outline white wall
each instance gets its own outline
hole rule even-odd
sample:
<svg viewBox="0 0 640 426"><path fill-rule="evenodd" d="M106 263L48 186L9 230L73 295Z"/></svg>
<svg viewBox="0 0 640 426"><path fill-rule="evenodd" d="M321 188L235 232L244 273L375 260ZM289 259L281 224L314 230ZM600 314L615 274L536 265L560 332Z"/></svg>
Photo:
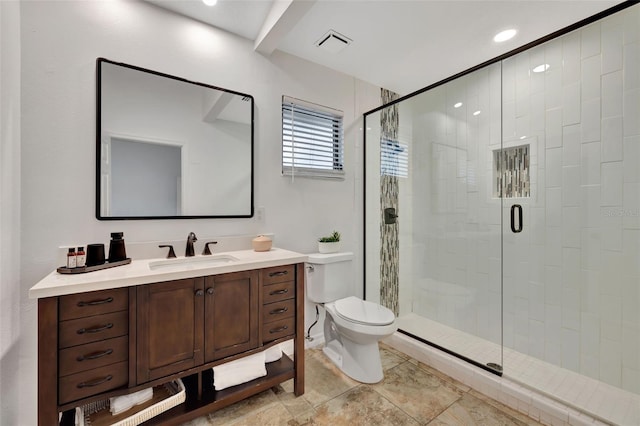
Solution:
<svg viewBox="0 0 640 426"><path fill-rule="evenodd" d="M279 52L268 58L254 52L249 41L172 14L143 2L44 2L21 3L22 100L22 224L21 229L22 255L20 292L24 306L22 320L24 366L19 373L26 386L21 395L23 419L20 424L36 424L36 410L28 410L36 399L36 362L35 301L26 300L26 290L56 266L56 248L60 245L107 241L110 232L123 230L126 241L143 241L185 239L190 230L202 237L267 232L275 232L277 246L304 252L316 251L316 237L335 229L342 231L344 249L356 251L354 292L361 295L362 259L362 190L360 149L361 145L361 114L379 104L379 89L350 77ZM251 94L256 99L255 206L265 206L264 219L226 220L193 220L101 222L94 219L95 59L99 56ZM283 94L343 110L345 114L345 149L346 179L342 182L296 179L292 181L280 175L281 119L281 98ZM20 407L12 406L1 415L8 419ZM307 324L314 320L308 307Z"/></svg>
<svg viewBox="0 0 640 426"><path fill-rule="evenodd" d="M20 11L18 2L0 2L0 414L0 424L20 424L18 413L14 407L18 406L21 383L20 368L20 310L22 289L20 283L20 254L21 240L19 232L20 228L20 53L19 45L20 35Z"/></svg>

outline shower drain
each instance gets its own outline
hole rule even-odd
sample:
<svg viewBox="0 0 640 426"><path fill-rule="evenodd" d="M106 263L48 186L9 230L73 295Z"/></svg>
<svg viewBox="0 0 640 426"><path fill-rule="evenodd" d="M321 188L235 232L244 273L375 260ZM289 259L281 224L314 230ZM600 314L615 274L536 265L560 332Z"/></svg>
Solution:
<svg viewBox="0 0 640 426"><path fill-rule="evenodd" d="M489 362L491 363L487 363L486 366L492 369L497 371L502 372L503 369L501 365L500 364Z"/></svg>

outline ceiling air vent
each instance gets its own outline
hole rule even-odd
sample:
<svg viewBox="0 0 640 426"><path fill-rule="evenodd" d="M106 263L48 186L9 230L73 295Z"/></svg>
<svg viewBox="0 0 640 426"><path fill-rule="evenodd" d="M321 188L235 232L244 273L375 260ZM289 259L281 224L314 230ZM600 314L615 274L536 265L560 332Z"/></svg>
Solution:
<svg viewBox="0 0 640 426"><path fill-rule="evenodd" d="M329 30L326 34L321 37L316 43L316 47L317 46L331 53L337 53L344 49L347 45L351 44L352 40L345 36L333 30Z"/></svg>

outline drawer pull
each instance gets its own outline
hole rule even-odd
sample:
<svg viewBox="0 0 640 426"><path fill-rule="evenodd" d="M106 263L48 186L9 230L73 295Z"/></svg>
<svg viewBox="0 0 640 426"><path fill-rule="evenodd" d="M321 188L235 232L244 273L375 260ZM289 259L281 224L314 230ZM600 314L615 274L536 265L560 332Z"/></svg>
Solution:
<svg viewBox="0 0 640 426"><path fill-rule="evenodd" d="M288 326L284 325L284 326L269 330L269 333L272 334L276 333L281 332L288 329Z"/></svg>
<svg viewBox="0 0 640 426"><path fill-rule="evenodd" d="M288 311L288 308L286 307L282 308L276 309L270 311L270 312L268 313L272 315L281 314Z"/></svg>
<svg viewBox="0 0 640 426"><path fill-rule="evenodd" d="M277 295L284 294L288 293L288 289L283 289L279 290L276 290L269 293L269 295Z"/></svg>
<svg viewBox="0 0 640 426"><path fill-rule="evenodd" d="M113 376L111 375L107 375L106 377L92 381L88 382L82 382L77 385L77 388L93 387L107 382L111 380L112 380Z"/></svg>
<svg viewBox="0 0 640 426"><path fill-rule="evenodd" d="M77 303L77 306L81 307L88 306L92 306L104 304L113 302L113 297L108 297L108 298L100 300L90 301L89 302L81 301Z"/></svg>
<svg viewBox="0 0 640 426"><path fill-rule="evenodd" d="M113 323L109 323L103 326L99 326L88 328L82 328L78 330L77 329L77 334L94 333L95 333L110 329L113 327Z"/></svg>
<svg viewBox="0 0 640 426"><path fill-rule="evenodd" d="M113 349L108 349L105 351L100 352L96 352L89 354L85 355L81 355L76 358L79 362L86 360L91 360L100 358L104 356L109 355L113 353Z"/></svg>
<svg viewBox="0 0 640 426"><path fill-rule="evenodd" d="M288 271L286 270L282 271L274 272L269 273L269 277L274 277L287 275L288 273Z"/></svg>

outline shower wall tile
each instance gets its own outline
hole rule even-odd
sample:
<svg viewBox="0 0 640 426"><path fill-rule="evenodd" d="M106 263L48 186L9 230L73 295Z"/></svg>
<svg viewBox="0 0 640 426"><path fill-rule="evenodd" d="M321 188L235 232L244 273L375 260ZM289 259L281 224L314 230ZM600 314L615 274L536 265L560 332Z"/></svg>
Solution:
<svg viewBox="0 0 640 426"><path fill-rule="evenodd" d="M640 41L640 12L638 8L631 8L625 13L624 20L624 44Z"/></svg>
<svg viewBox="0 0 640 426"><path fill-rule="evenodd" d="M601 97L602 107L602 118L605 118L618 116L622 116L623 98L623 86L622 71L616 71L602 76L602 93Z"/></svg>
<svg viewBox="0 0 640 426"><path fill-rule="evenodd" d="M623 168L621 160L616 162L602 163L601 170L601 175L602 189L601 200L602 206L622 206L623 186Z"/></svg>
<svg viewBox="0 0 640 426"><path fill-rule="evenodd" d="M582 228L581 243L582 248L581 251L581 265L582 269L590 271L601 271L601 228Z"/></svg>
<svg viewBox="0 0 640 426"><path fill-rule="evenodd" d="M603 228L602 243L602 249L609 251L622 251L623 238L622 217L616 214L619 208L604 208L600 211L603 218L602 224ZM618 273L615 274L617 277Z"/></svg>
<svg viewBox="0 0 640 426"><path fill-rule="evenodd" d="M562 224L562 190L559 186L554 188L546 188L546 223L547 227L560 227Z"/></svg>
<svg viewBox="0 0 640 426"><path fill-rule="evenodd" d="M603 338L601 342L600 367L600 380L613 386L621 387L622 379L621 342L604 338Z"/></svg>
<svg viewBox="0 0 640 426"><path fill-rule="evenodd" d="M581 200L580 204L581 210L581 223L584 228L596 228L601 226L602 219L600 210L601 202L601 189L600 185L583 185L581 188Z"/></svg>
<svg viewBox="0 0 640 426"><path fill-rule="evenodd" d="M582 101L581 122L581 141L584 143L589 142L600 141L600 137L601 102L600 98L594 98Z"/></svg>
<svg viewBox="0 0 640 426"><path fill-rule="evenodd" d="M581 147L580 134L580 125L563 126L562 145L563 152L562 156L563 160L563 166L576 166L580 164L580 151Z"/></svg>
<svg viewBox="0 0 640 426"><path fill-rule="evenodd" d="M580 206L581 171L579 166L568 166L562 168L562 206ZM574 219L577 226L579 223Z"/></svg>
<svg viewBox="0 0 640 426"><path fill-rule="evenodd" d="M640 42L636 40L636 42L625 45L623 49L624 54L623 89L628 90L640 88Z"/></svg>
<svg viewBox="0 0 640 426"><path fill-rule="evenodd" d="M545 166L546 176L545 183L546 187L560 187L562 184L562 148L555 148L553 149L547 149L546 152L546 168Z"/></svg>
<svg viewBox="0 0 640 426"><path fill-rule="evenodd" d="M545 88L546 94L545 105L547 109L552 109L561 107L562 103L562 74L561 63L555 65L548 61L547 63L551 66L545 74Z"/></svg>
<svg viewBox="0 0 640 426"><path fill-rule="evenodd" d="M581 32L581 57L584 59L596 55L600 53L601 38L600 31L600 23L594 23L583 28Z"/></svg>
<svg viewBox="0 0 640 426"><path fill-rule="evenodd" d="M602 59L603 63L602 70L603 74L622 69L623 57L624 18L621 14L604 19L601 24L602 28L601 32L602 36Z"/></svg>
<svg viewBox="0 0 640 426"><path fill-rule="evenodd" d="M564 247L563 252L562 281L563 287L568 287L576 289L580 289L581 285L581 252L580 248Z"/></svg>
<svg viewBox="0 0 640 426"><path fill-rule="evenodd" d="M623 96L623 102L624 116L631 119L623 120L624 136L634 136L640 134L640 120L636 119L640 116L640 103L638 100L640 97L640 88L636 89L625 90Z"/></svg>
<svg viewBox="0 0 640 426"><path fill-rule="evenodd" d="M565 250L570 247L580 248L580 223L575 219L580 217L580 207L562 207L562 245Z"/></svg>
<svg viewBox="0 0 640 426"><path fill-rule="evenodd" d="M600 55L587 58L582 61L581 95L583 101L600 97L601 93L601 59Z"/></svg>
<svg viewBox="0 0 640 426"><path fill-rule="evenodd" d="M602 162L623 161L623 118L622 115L608 118L602 120Z"/></svg>
<svg viewBox="0 0 640 426"><path fill-rule="evenodd" d="M562 146L562 108L555 108L553 109L547 109L545 119L545 126L546 148L556 148Z"/></svg>
<svg viewBox="0 0 640 426"><path fill-rule="evenodd" d="M546 237L545 264L550 265L561 266L562 262L562 234L559 227L553 227L549 226L546 232L547 236Z"/></svg>
<svg viewBox="0 0 640 426"><path fill-rule="evenodd" d="M563 85L567 85L581 81L580 80L581 74L580 70L581 54L580 50L581 44L581 39L580 32L574 32L562 37L562 52L563 74L563 80L562 78Z"/></svg>
<svg viewBox="0 0 640 426"><path fill-rule="evenodd" d="M567 126L568 125L580 123L581 84L579 81L563 86L563 125Z"/></svg>
<svg viewBox="0 0 640 426"><path fill-rule="evenodd" d="M640 136L635 136L627 137L623 139L624 159L623 157L624 182L636 183L640 182Z"/></svg>
<svg viewBox="0 0 640 426"><path fill-rule="evenodd" d="M581 185L596 185L600 184L601 177L600 170L601 159L600 154L600 142L593 142L591 143L583 143L581 147L581 161L580 165L581 177Z"/></svg>
<svg viewBox="0 0 640 426"><path fill-rule="evenodd" d="M598 314L590 313L583 313L581 315L581 352L586 355L597 356L600 350L600 320Z"/></svg>
<svg viewBox="0 0 640 426"><path fill-rule="evenodd" d="M580 331L580 293L578 289L574 288L565 288L562 289L562 328ZM579 345L578 343L576 350L579 351ZM574 357L577 361L578 356ZM577 370L577 367L572 370Z"/></svg>
<svg viewBox="0 0 640 426"><path fill-rule="evenodd" d="M572 329L563 328L562 333L562 367L575 371L579 369L580 345L580 332Z"/></svg>
<svg viewBox="0 0 640 426"><path fill-rule="evenodd" d="M532 94L531 99L530 119L529 123L531 134L539 134L545 130L545 92L540 92ZM543 80L544 76L543 76L538 77Z"/></svg>

